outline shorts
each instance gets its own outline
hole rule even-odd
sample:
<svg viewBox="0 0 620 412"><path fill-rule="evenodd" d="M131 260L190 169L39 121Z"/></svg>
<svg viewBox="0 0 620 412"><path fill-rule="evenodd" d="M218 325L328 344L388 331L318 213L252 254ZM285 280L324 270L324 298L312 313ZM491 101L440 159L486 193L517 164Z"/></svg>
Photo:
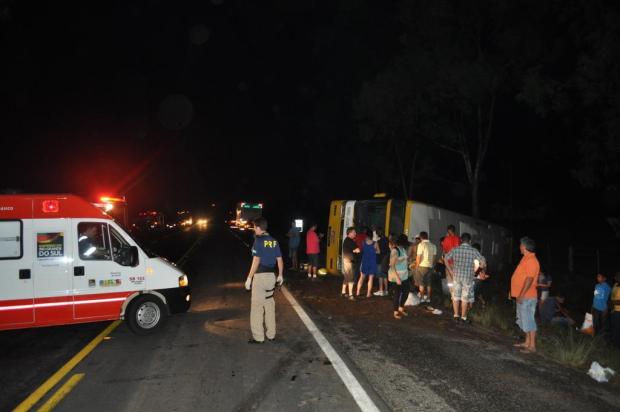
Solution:
<svg viewBox="0 0 620 412"><path fill-rule="evenodd" d="M475 299L474 292L474 279L466 281L454 279L452 289L452 301L460 301L468 303L474 303Z"/></svg>
<svg viewBox="0 0 620 412"><path fill-rule="evenodd" d="M344 282L349 283L354 282L355 278L355 272L354 263L351 261L344 259L343 260L343 267L342 272L344 276Z"/></svg>
<svg viewBox="0 0 620 412"><path fill-rule="evenodd" d="M387 272L388 266L387 264L379 263L377 266L377 270L376 277L379 278L387 278Z"/></svg>
<svg viewBox="0 0 620 412"><path fill-rule="evenodd" d="M517 321L516 322L523 332L532 332L537 330L535 318L536 305L537 301L535 298L530 298L524 299L522 303L517 303L516 312Z"/></svg>
<svg viewBox="0 0 620 412"><path fill-rule="evenodd" d="M427 287L431 287L431 278L432 272L431 268L425 267L419 267L414 270L414 274L415 284L418 286Z"/></svg>
<svg viewBox="0 0 620 412"><path fill-rule="evenodd" d="M296 247L289 247L289 255L288 253L289 258L292 258L297 256L298 252L298 248Z"/></svg>
<svg viewBox="0 0 620 412"><path fill-rule="evenodd" d="M309 254L307 255L308 259L308 263L310 266L317 267L319 266L319 255L317 254Z"/></svg>

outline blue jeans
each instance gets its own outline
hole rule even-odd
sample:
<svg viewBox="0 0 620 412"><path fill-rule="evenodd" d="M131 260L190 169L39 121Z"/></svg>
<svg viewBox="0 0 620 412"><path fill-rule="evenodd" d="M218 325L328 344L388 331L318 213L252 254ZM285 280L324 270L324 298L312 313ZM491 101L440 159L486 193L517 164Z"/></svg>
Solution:
<svg viewBox="0 0 620 412"><path fill-rule="evenodd" d="M537 303L537 298L526 298L528 299L523 299L522 303L517 303L516 313L518 326L526 333L536 331L537 327L535 319L535 314Z"/></svg>

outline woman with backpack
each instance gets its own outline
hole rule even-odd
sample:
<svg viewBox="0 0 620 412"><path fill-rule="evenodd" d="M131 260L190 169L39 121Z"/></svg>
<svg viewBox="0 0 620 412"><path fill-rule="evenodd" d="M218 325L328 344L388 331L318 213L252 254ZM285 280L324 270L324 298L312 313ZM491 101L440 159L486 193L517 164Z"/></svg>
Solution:
<svg viewBox="0 0 620 412"><path fill-rule="evenodd" d="M406 235L402 234L397 237L391 235L389 245L391 250L390 255L390 261L388 275L388 279L393 285L394 294L393 307L395 319L400 319L404 316L409 316L404 309L404 305L409 294L410 288L410 283L408 273L408 262L407 249L409 245L408 239Z"/></svg>

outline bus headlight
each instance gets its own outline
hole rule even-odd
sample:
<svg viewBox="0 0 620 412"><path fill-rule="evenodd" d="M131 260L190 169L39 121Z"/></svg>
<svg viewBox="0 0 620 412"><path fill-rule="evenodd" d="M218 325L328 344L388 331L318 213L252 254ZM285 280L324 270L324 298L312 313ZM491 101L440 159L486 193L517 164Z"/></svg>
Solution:
<svg viewBox="0 0 620 412"><path fill-rule="evenodd" d="M188 280L187 276L184 274L178 278L179 287L183 287L188 286L189 283Z"/></svg>

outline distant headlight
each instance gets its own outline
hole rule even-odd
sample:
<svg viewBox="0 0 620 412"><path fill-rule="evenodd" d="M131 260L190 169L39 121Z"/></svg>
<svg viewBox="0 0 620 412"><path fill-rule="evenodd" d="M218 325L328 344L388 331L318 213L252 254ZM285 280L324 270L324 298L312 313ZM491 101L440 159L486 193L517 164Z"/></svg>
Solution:
<svg viewBox="0 0 620 412"><path fill-rule="evenodd" d="M187 276L185 274L181 276L180 276L178 280L179 284L179 287L183 287L188 286L189 283L188 280Z"/></svg>

